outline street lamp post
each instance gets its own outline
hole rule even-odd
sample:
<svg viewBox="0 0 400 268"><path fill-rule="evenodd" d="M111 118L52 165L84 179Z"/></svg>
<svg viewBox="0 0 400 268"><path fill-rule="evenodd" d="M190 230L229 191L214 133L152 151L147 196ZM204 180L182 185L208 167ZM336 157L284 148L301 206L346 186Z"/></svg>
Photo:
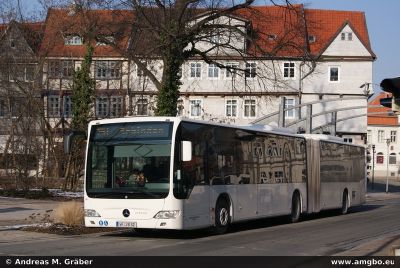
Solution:
<svg viewBox="0 0 400 268"><path fill-rule="evenodd" d="M386 180L386 193L388 193L388 182L389 166L389 147L391 140L389 139L386 140L387 146L387 165Z"/></svg>
<svg viewBox="0 0 400 268"><path fill-rule="evenodd" d="M373 155L372 160L372 181L371 188L373 191L374 187L374 171L375 155L375 145L372 145L372 151Z"/></svg>

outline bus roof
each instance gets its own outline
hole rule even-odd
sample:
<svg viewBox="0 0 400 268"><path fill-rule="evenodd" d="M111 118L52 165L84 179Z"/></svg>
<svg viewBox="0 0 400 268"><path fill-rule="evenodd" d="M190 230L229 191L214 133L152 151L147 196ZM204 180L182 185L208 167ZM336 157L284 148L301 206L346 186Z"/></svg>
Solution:
<svg viewBox="0 0 400 268"><path fill-rule="evenodd" d="M120 118L106 119L95 120L90 122L90 125L117 123L138 122L143 122L150 121L154 122L158 121L173 122L182 122L180 121L212 125L225 127L234 128L245 130L256 131L264 132L274 134L279 134L289 136L300 137L311 140L322 140L334 142L339 143L344 143L343 139L339 137L321 134L297 134L291 129L268 125L255 124L253 125L232 125L228 124L209 121L199 120L181 117L159 117L151 116L143 117L129 116ZM357 146L353 144L345 143L345 144Z"/></svg>
<svg viewBox="0 0 400 268"><path fill-rule="evenodd" d="M303 135L306 139L321 140L325 140L339 142L344 142L343 138L322 134L301 134L302 137Z"/></svg>
<svg viewBox="0 0 400 268"><path fill-rule="evenodd" d="M245 130L258 131L272 133L287 135L292 136L300 136L293 131L293 130L285 128L274 126L257 124L253 125L234 125L209 121L200 120L181 117L155 117L151 116L145 117L139 117L127 116L127 117L107 119L103 119L91 121L89 125L108 124L118 123L137 122L155 121L176 122L182 122L180 121L212 125L219 126L242 129Z"/></svg>

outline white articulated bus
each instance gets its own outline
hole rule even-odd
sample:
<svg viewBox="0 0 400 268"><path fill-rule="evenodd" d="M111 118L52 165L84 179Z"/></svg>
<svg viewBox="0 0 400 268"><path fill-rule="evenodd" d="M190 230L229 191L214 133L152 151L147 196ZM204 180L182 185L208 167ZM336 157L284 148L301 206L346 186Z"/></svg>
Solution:
<svg viewBox="0 0 400 268"><path fill-rule="evenodd" d="M89 126L86 163L84 206L85 210L85 225L89 227L124 227L142 229L191 229L211 227L218 233L223 233L231 223L241 221L288 214L292 222L297 222L302 213L313 213L328 209L340 209L344 215L350 206L363 204L365 197L365 151L363 147L344 143L338 138L319 135L302 135L292 134L281 129L253 127L241 127L170 117L148 117L144 118L126 118L92 121Z"/></svg>

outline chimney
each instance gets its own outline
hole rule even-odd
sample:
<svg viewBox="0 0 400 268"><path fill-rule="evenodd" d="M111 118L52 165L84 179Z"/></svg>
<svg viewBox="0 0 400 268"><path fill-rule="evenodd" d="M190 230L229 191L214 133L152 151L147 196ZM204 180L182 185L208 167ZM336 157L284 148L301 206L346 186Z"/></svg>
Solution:
<svg viewBox="0 0 400 268"><path fill-rule="evenodd" d="M68 16L73 16L75 15L82 10L82 5L81 1L77 0L73 0L69 6L68 7Z"/></svg>

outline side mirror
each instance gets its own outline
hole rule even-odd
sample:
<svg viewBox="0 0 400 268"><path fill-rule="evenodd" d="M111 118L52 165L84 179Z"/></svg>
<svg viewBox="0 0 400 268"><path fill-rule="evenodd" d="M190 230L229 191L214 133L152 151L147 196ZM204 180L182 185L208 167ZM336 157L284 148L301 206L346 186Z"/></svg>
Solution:
<svg viewBox="0 0 400 268"><path fill-rule="evenodd" d="M86 140L87 138L86 132L82 131L72 131L72 132L64 136L64 153L69 154L71 153L71 149L72 145L77 138L82 138L80 139Z"/></svg>
<svg viewBox="0 0 400 268"><path fill-rule="evenodd" d="M181 141L181 160L185 162L193 160L192 159L192 142L190 141Z"/></svg>

